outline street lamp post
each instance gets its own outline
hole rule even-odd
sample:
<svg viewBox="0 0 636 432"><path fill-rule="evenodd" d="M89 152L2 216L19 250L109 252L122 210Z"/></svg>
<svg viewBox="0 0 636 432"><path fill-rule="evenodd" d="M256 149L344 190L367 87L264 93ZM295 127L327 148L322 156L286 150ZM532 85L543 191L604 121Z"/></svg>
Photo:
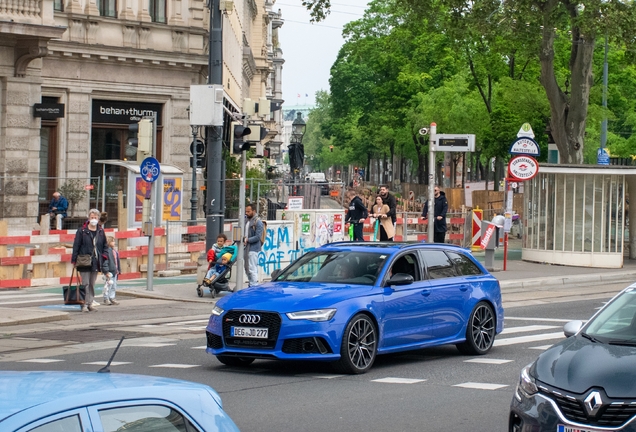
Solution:
<svg viewBox="0 0 636 432"><path fill-rule="evenodd" d="M302 141L306 128L306 124L302 117L302 113L298 111L297 118L292 122L291 143L288 148L289 152L290 166L294 180L294 184L298 184L298 174L302 168L304 159L304 148ZM297 193L294 190L294 195Z"/></svg>
<svg viewBox="0 0 636 432"><path fill-rule="evenodd" d="M197 186L197 172L196 174L197 162L199 156L197 153L197 140L198 126L192 124L191 128L192 132L192 156L191 160L192 176L191 203L191 220L190 225L196 225L198 205ZM189 239L192 242L198 242L198 234L190 234Z"/></svg>

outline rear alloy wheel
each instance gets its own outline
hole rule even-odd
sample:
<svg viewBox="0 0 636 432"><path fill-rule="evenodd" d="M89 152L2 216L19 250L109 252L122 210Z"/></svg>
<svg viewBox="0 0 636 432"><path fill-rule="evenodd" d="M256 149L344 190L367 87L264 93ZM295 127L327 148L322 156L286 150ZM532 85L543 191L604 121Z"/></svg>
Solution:
<svg viewBox="0 0 636 432"><path fill-rule="evenodd" d="M225 365L235 367L246 367L250 365L256 359L252 358L239 357L227 356L220 355L216 356L219 361Z"/></svg>
<svg viewBox="0 0 636 432"><path fill-rule="evenodd" d="M461 353L472 355L485 355L492 347L495 339L496 321L492 307L487 302L480 302L475 307L470 316L467 327L466 334L466 342L456 345Z"/></svg>
<svg viewBox="0 0 636 432"><path fill-rule="evenodd" d="M361 374L367 372L373 364L376 357L378 336L376 329L374 324L368 316L363 314L358 314L349 322L344 332L340 350L341 358L333 364L335 370L341 373L354 374Z"/></svg>

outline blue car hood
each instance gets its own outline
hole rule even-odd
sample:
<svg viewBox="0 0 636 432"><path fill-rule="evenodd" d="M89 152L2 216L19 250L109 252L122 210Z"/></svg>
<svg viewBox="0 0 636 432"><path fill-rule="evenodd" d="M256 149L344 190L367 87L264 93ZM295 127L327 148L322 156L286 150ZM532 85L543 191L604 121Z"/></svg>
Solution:
<svg viewBox="0 0 636 432"><path fill-rule="evenodd" d="M225 310L238 309L245 309L265 311L269 310L282 313L305 310L328 308L342 301L370 294L376 288L373 286L315 283L272 282L239 291L218 301L217 305Z"/></svg>
<svg viewBox="0 0 636 432"><path fill-rule="evenodd" d="M610 398L636 398L636 347L619 346L602 343L595 343L580 336L572 336L542 353L536 362L533 375L537 380L566 391L581 394L593 387L602 387Z"/></svg>

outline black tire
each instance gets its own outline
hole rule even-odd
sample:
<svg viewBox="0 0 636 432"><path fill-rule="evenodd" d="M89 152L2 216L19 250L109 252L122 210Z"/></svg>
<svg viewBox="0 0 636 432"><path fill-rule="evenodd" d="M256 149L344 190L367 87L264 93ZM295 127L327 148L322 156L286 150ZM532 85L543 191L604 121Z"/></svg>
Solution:
<svg viewBox="0 0 636 432"><path fill-rule="evenodd" d="M471 313L467 326L466 335L466 342L456 345L461 353L471 355L483 355L489 352L494 343L496 328L496 319L492 307L486 302L481 301L477 304Z"/></svg>
<svg viewBox="0 0 636 432"><path fill-rule="evenodd" d="M228 366L237 367L246 367L253 363L255 359L253 358L236 357L219 355L220 356L216 356L219 361L223 364Z"/></svg>
<svg viewBox="0 0 636 432"><path fill-rule="evenodd" d="M200 285L198 285L196 290L199 297L203 297L203 290Z"/></svg>
<svg viewBox="0 0 636 432"><path fill-rule="evenodd" d="M340 352L341 356L340 360L332 364L334 368L338 373L355 374L359 374L366 373L372 366L375 360L377 353L378 334L375 325L367 315L359 314L353 317L346 327L343 335Z"/></svg>
<svg viewBox="0 0 636 432"><path fill-rule="evenodd" d="M211 297L214 298L216 297L217 293L216 289L213 287L210 288Z"/></svg>

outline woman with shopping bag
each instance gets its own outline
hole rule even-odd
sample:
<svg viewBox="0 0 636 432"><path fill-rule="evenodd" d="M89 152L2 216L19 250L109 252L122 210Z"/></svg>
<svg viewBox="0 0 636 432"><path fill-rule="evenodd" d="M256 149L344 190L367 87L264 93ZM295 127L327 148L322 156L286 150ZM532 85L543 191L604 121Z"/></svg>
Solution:
<svg viewBox="0 0 636 432"><path fill-rule="evenodd" d="M379 241L392 241L395 234L395 228L392 222L391 218L388 214L390 210L388 205L384 204L381 196L378 195L372 208L372 217L376 218L377 220L379 235Z"/></svg>
<svg viewBox="0 0 636 432"><path fill-rule="evenodd" d="M101 258L107 243L105 234L103 229L99 224L101 213L98 209L90 209L88 216L88 220L77 232L74 240L72 257L71 261L74 267L80 275L81 284L86 286L86 293L85 302L82 308L82 312L97 311L96 307L92 305L94 297L94 290L97 274L101 267Z"/></svg>

